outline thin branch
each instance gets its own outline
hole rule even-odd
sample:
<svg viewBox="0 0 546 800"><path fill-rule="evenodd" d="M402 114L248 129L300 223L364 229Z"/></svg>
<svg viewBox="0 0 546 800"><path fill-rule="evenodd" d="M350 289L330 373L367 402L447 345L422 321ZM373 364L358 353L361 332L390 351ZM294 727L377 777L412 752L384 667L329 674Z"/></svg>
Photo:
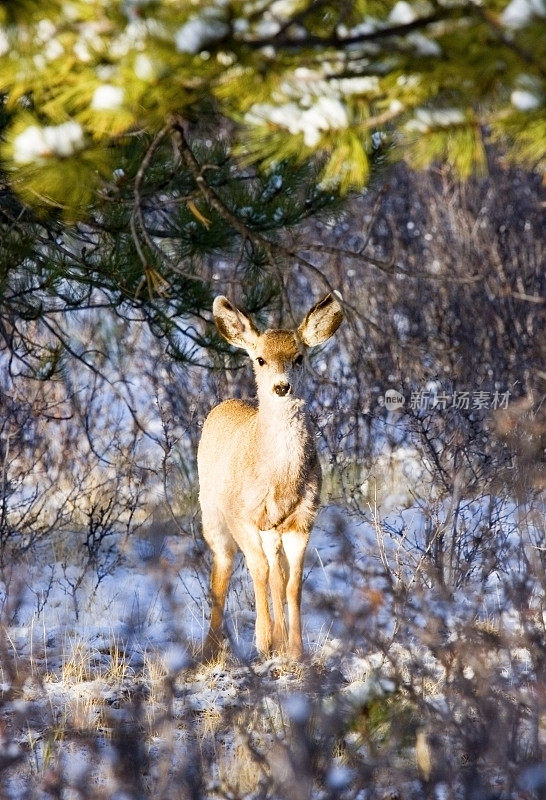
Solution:
<svg viewBox="0 0 546 800"><path fill-rule="evenodd" d="M83 353L78 353L69 343L67 337L62 334L56 326L44 318L41 322L62 345L66 352L87 368L95 377L105 381L116 397L118 397L127 409L137 429L141 431L143 435L153 442L158 442L157 438L148 431L146 427L140 420L137 412L122 394L114 382L91 362L86 359Z"/></svg>
<svg viewBox="0 0 546 800"><path fill-rule="evenodd" d="M424 278L435 281L447 281L460 284L473 283L483 280L483 275L474 275L464 278L458 278L447 276L443 274L435 274L425 271L411 271L397 264L392 260L384 261L365 255L361 252L350 251L342 248L315 243L311 243L303 245L301 250L308 250L320 252L332 255L339 255L371 265L391 275L396 274L401 274L409 278Z"/></svg>
<svg viewBox="0 0 546 800"><path fill-rule="evenodd" d="M148 269L148 263L140 244L138 233L136 227L137 220L138 222L144 239L149 248L153 251L155 247L147 232L143 217L141 199L141 186L147 170L156 151L169 129L169 125L164 125L156 134L147 150L136 174L134 186L134 200L133 211L131 215L130 226L132 235L137 252L145 270Z"/></svg>
<svg viewBox="0 0 546 800"><path fill-rule="evenodd" d="M197 184L203 196L211 207L236 230L243 239L248 239L257 246L264 249L269 259L271 266L277 274L288 308L291 313L291 302L285 287L285 278L274 254L293 257L290 253L261 235L249 227L227 207L216 192L207 182L203 174L203 169L197 160L187 141L184 128L184 120L177 115L172 118L172 128L174 137L181 155ZM327 282L324 276L320 273L322 280Z"/></svg>
<svg viewBox="0 0 546 800"><path fill-rule="evenodd" d="M476 7L472 2L459 7L448 7L409 22L377 29L373 31L367 31L349 36L341 36L336 32L327 36L322 36L308 33L301 37L289 36L287 32L291 25L286 26L273 36L250 40L245 39L244 44L249 47L256 48L262 48L266 46L272 46L279 49L303 49L317 47L345 48L348 46L361 43L372 42L399 36L405 36L411 32L420 30L436 23L451 20L457 20L467 15L472 16L476 15Z"/></svg>
<svg viewBox="0 0 546 800"><path fill-rule="evenodd" d="M136 174L134 188L134 203L130 221L131 234L139 257L145 272L144 281L148 273L150 266L141 245L137 227L137 223L145 243L151 252L155 252L168 263L170 269L190 280L203 283L203 278L183 270L154 242L147 229L143 214L141 188L146 172L159 145L171 128L171 123L166 123L156 134L148 148Z"/></svg>

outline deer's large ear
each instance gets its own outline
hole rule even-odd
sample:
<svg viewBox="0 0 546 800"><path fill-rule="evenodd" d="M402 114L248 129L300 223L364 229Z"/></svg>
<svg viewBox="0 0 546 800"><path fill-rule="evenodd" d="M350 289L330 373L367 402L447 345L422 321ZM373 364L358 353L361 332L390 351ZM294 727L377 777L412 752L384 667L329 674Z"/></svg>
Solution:
<svg viewBox="0 0 546 800"><path fill-rule="evenodd" d="M243 349L247 349L253 346L258 336L258 332L254 325L249 317L237 308L224 296L217 296L214 301L213 306L213 313L216 325L219 332L230 344Z"/></svg>
<svg viewBox="0 0 546 800"><path fill-rule="evenodd" d="M315 305L310 310L301 324L298 329L298 333L301 340L306 346L311 347L322 343L332 336L338 328L343 319L343 310L338 298L342 298L336 291L335 293L330 293L324 297Z"/></svg>

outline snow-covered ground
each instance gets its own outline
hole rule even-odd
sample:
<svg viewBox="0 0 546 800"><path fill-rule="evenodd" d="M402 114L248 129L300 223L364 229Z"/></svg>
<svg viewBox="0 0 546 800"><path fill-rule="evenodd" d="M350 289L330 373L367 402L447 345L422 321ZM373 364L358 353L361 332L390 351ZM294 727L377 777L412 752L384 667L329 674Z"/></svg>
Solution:
<svg viewBox="0 0 546 800"><path fill-rule="evenodd" d="M449 706L453 699L445 689L460 667L463 681L503 678L506 688L526 704L538 689L533 651L526 641L517 604L501 607L502 586L498 575L479 591L462 591L452 602L419 576L419 541L424 525L422 508L415 507L381 520L354 518L332 506L319 515L307 555L302 609L307 657L301 665L280 658L258 659L253 649L253 601L251 584L242 560L236 567L228 600L228 650L216 663L205 665L197 657L208 623L208 556L203 544L189 536L138 536L118 542L122 556L99 581L96 569L83 565L77 534L37 546L21 562L3 570L1 591L3 619L0 723L0 785L6 798L22 799L46 796L136 798L145 796L262 797L369 797L356 791L365 784L360 764L384 772L400 790L415 764L415 749L423 728L426 713L445 715L447 726L461 710ZM295 744L300 739L319 751L334 729L340 741L330 746L328 762L312 768L295 794L304 757ZM422 724L413 719L400 739L387 718L390 701L417 708L411 692L419 694ZM390 725L396 749L383 764L374 750L380 726ZM186 785L193 764L199 764L200 794L168 794ZM407 565L417 565L414 580L409 571L405 586L397 570L408 553ZM461 656L456 652L464 633L476 637ZM417 786L426 783L421 766L411 797L424 797ZM501 619L521 645L517 650L499 625ZM127 773L127 764L135 755L141 762ZM543 719L536 729L544 739ZM489 648L487 636L499 642ZM389 579L385 567L394 565ZM447 791L442 775L437 782Z"/></svg>
<svg viewBox="0 0 546 800"><path fill-rule="evenodd" d="M206 632L208 609L208 562L205 548L191 538L172 536L151 540L140 537L118 542L123 558L112 572L99 579L94 569L80 565L78 535L63 536L62 559L52 563L55 551L49 541L37 547L20 563L4 571L5 579L0 591L3 605L5 662L2 677L2 721L8 734L3 741L4 756L15 761L5 786L9 798L29 798L29 786L42 787L46 776L52 736L57 740L55 762L61 761L64 775L74 792L83 775L112 793L117 785L111 762L115 759L109 744L109 729L123 718L123 705L141 695L147 724L152 728L165 711L165 683L171 683L169 738L177 758L188 758L188 713L192 718L192 727L218 715L252 707L257 680L262 704L270 719L305 708L303 667L280 658L257 660L253 647L253 588L241 558L235 569L228 604L227 622L230 653L213 666L194 660ZM349 565L343 564L344 542L334 512L324 511L309 547L303 602L304 634L310 659L325 662L333 657L345 667L344 684L355 682L357 692L367 692L364 682L371 669L368 659L346 651L335 633L339 621L330 611L355 580ZM95 731L100 746L93 758L95 765L89 777L86 748L61 731L63 726ZM166 745L158 731L146 742L152 754ZM226 754L236 746L236 733L227 731ZM222 778L218 765L210 774L210 788ZM31 750L32 761L17 762Z"/></svg>

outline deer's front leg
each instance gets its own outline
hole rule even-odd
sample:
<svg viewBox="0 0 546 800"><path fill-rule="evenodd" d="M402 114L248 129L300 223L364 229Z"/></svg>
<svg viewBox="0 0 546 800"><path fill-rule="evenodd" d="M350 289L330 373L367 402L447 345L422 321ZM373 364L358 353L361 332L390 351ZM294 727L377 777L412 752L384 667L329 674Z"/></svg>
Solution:
<svg viewBox="0 0 546 800"><path fill-rule="evenodd" d="M286 597L288 612L289 633L288 640L288 652L293 658L300 659L303 653L301 625L301 600L304 558L318 503L321 477L317 461L315 467L316 471L309 482L305 493L301 501L293 512L276 528L280 534L283 548L288 566L288 578L286 586Z"/></svg>
<svg viewBox="0 0 546 800"><path fill-rule="evenodd" d="M286 586L286 596L288 612L288 625L289 629L288 642L288 652L291 657L297 659L302 658L303 650L301 624L301 601L303 570L305 554L309 537L309 532L298 528L294 528L282 533L282 543L288 564L288 580Z"/></svg>
<svg viewBox="0 0 546 800"><path fill-rule="evenodd" d="M268 589L269 567L266 557L260 547L260 552L256 549L246 556L247 564L253 581L255 598L256 612L256 622L255 626L256 646L259 652L265 655L269 654L271 649L272 635L268 598Z"/></svg>
<svg viewBox="0 0 546 800"><path fill-rule="evenodd" d="M239 528L237 543L243 552L253 583L255 597L256 617L256 646L259 652L268 655L271 648L272 634L268 595L269 566L267 557L263 550L259 530L253 526L244 523Z"/></svg>
<svg viewBox="0 0 546 800"><path fill-rule="evenodd" d="M269 562L269 584L271 591L273 610L273 623L272 641L273 649L280 652L286 646L287 636L287 629L284 608L288 575L288 563L282 545L281 534L275 529L261 531L261 538L263 549Z"/></svg>

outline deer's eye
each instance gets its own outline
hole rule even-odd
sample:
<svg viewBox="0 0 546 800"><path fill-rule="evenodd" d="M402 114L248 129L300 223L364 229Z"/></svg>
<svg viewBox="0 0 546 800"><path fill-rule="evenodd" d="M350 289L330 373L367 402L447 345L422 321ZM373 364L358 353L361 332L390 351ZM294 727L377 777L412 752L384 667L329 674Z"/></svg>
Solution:
<svg viewBox="0 0 546 800"><path fill-rule="evenodd" d="M256 359L259 365L262 366L265 364L265 360L261 357L259 357Z"/></svg>
<svg viewBox="0 0 546 800"><path fill-rule="evenodd" d="M294 360L294 364L297 366L301 366L303 363L303 356L302 354L298 354L295 358Z"/></svg>

